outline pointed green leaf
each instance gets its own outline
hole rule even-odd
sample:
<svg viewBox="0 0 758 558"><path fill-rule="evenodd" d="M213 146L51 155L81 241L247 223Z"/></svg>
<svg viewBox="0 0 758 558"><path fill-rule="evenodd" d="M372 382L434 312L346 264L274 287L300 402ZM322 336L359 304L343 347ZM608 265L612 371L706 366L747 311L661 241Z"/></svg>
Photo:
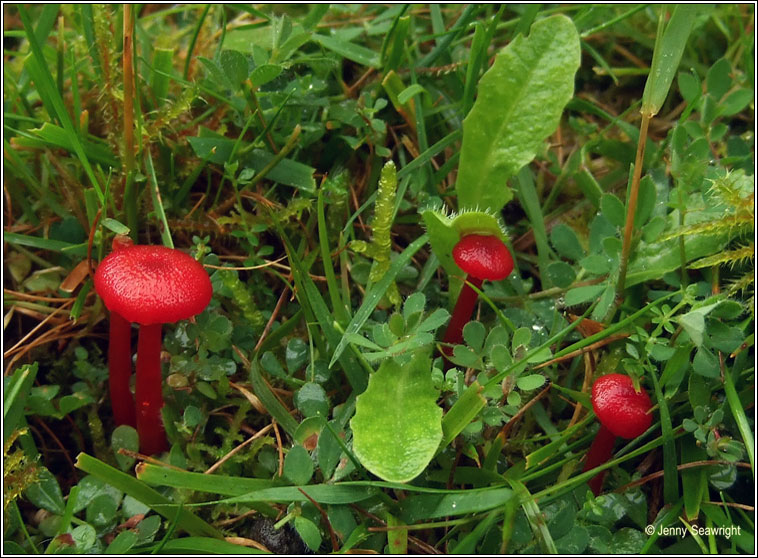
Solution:
<svg viewBox="0 0 758 558"><path fill-rule="evenodd" d="M642 107L641 112L656 115L665 100L678 67L694 22L700 8L696 5L677 5L674 9L664 31L662 25L666 13L662 13L655 45L651 69L643 92Z"/></svg>
<svg viewBox="0 0 758 558"><path fill-rule="evenodd" d="M537 21L532 27L528 39L520 35L498 54L493 65L482 77L478 86L478 98L464 121L459 170L456 188L460 208L488 208L497 212L513 197L506 181L533 159L545 138L556 129L563 109L573 95L574 76L580 62L579 38L573 22L565 16L556 15Z"/></svg>
<svg viewBox="0 0 758 558"><path fill-rule="evenodd" d="M435 404L438 394L431 380L431 360L425 353L417 352L409 364L401 366L393 360L386 360L370 378L367 390L356 399L356 415L350 420L353 433L353 449L360 462L372 473L385 480L393 482L407 482L419 475L433 458L442 437L442 409Z"/></svg>

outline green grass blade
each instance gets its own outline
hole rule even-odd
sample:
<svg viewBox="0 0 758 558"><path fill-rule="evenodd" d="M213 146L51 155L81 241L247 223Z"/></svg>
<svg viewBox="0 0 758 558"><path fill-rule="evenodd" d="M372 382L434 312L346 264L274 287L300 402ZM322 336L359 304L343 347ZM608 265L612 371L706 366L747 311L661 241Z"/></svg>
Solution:
<svg viewBox="0 0 758 558"><path fill-rule="evenodd" d="M676 448L674 442L674 435L668 403L664 397L656 373L652 370L649 375L652 380L660 414L663 443L664 491L664 501L668 504L672 504L679 500L679 489Z"/></svg>
<svg viewBox="0 0 758 558"><path fill-rule="evenodd" d="M400 518L407 523L412 523L422 520L450 516L456 516L487 511L502 506L514 496L513 490L503 486L480 489L474 489L451 491L447 493L435 493L412 495L407 497L399 503Z"/></svg>
<svg viewBox="0 0 758 558"><path fill-rule="evenodd" d="M543 288L549 288L552 284L546 271L553 255L548 240L546 227L532 173L529 167L525 165L517 175L517 184L516 193L522 206L526 213L533 231L538 253L538 264Z"/></svg>
<svg viewBox="0 0 758 558"><path fill-rule="evenodd" d="M183 75L184 80L188 80L188 76L194 48L202 26L212 4L207 4L202 13L194 29L192 37L187 51Z"/></svg>
<svg viewBox="0 0 758 558"><path fill-rule="evenodd" d="M542 465L550 458L562 455L568 448L564 447L568 440L572 437L579 431L583 431L594 418L594 413L589 413L586 417L571 427L564 430L560 433L559 437L527 455L526 458L526 470L538 465Z"/></svg>
<svg viewBox="0 0 758 558"><path fill-rule="evenodd" d="M3 418L3 438L5 442L15 429L19 428L24 416L24 402L33 383L37 373L38 367L37 363L25 365L15 371L9 382L4 389Z"/></svg>
<svg viewBox="0 0 758 558"><path fill-rule="evenodd" d="M298 288L298 293L304 293L300 299L303 306L311 310L321 328L321 333L332 347L336 347L340 341L340 335L335 326L335 321L318 289L304 267L289 239L277 221L274 222L286 248L291 266L294 279ZM342 367L353 390L357 394L361 393L366 389L368 382L367 376L352 353L346 353L332 359L332 363L339 359Z"/></svg>
<svg viewBox="0 0 758 558"><path fill-rule="evenodd" d="M161 549L161 553L169 554L190 555L215 554L224 555L247 554L268 554L260 549L234 544L230 542L213 538L203 537L185 537L170 540L165 542Z"/></svg>
<svg viewBox="0 0 758 558"><path fill-rule="evenodd" d="M621 21L628 18L637 12L649 7L645 4L641 4L634 7L616 17L610 19L594 27L582 32L580 35L583 39L616 24Z"/></svg>
<svg viewBox="0 0 758 558"><path fill-rule="evenodd" d="M41 98L49 103L69 137L70 142L81 163L83 168L96 192L101 203L105 202L103 192L85 153L79 136L75 130L43 55L41 46L32 30L30 17L27 11L22 5L18 5L18 9L32 52L32 57L28 59L27 67L34 80Z"/></svg>
<svg viewBox="0 0 758 558"><path fill-rule="evenodd" d="M174 248L169 226L165 213L151 155L149 150L145 150L145 168L147 172L148 180L154 209L157 217L161 223L160 231L163 245L170 248Z"/></svg>
<svg viewBox="0 0 758 558"><path fill-rule="evenodd" d="M94 19L92 5L87 3L78 5L82 30L87 46L87 50L93 63L93 66L97 74L98 78L102 77L102 69L95 40Z"/></svg>
<svg viewBox="0 0 758 558"><path fill-rule="evenodd" d="M278 400L268 386L261 375L258 363L257 358L253 358L251 362L251 381L255 395L259 398L266 409L271 415L285 430L291 436L293 436L298 426L297 421L291 416L287 410Z"/></svg>
<svg viewBox="0 0 758 558"><path fill-rule="evenodd" d="M464 31L469 22L475 14L475 10L479 9L479 6L475 4L468 4L465 8L458 19L442 38L441 40L437 42L435 48L427 54L421 59L416 62L415 67L422 68L430 66L444 53L449 53L450 44Z"/></svg>
<svg viewBox="0 0 758 558"><path fill-rule="evenodd" d="M163 105L168 92L170 76L173 66L174 49L156 48L153 57L153 64L151 80L152 92L156 102L156 109Z"/></svg>
<svg viewBox="0 0 758 558"><path fill-rule="evenodd" d="M80 453L75 463L76 467L125 493L140 502L148 506L157 513L170 520L176 516L178 504L172 502L162 495L139 480L108 465L99 460L84 453ZM190 511L182 508L178 513L177 527L194 536L208 536L216 538L222 538L222 534L215 528Z"/></svg>
<svg viewBox="0 0 758 558"><path fill-rule="evenodd" d="M658 30L651 69L643 92L641 112L651 115L657 114L667 97L671 84L676 73L696 16L700 9L699 5L689 4L675 5L670 20L663 31L662 24L665 14L665 5L661 11Z"/></svg>
<svg viewBox="0 0 758 558"><path fill-rule="evenodd" d="M753 474L755 473L754 454L754 436L747 418L744 407L739 398L732 375L735 372L727 370L724 375L724 388L728 404L733 417L734 418L746 449Z"/></svg>
<svg viewBox="0 0 758 558"><path fill-rule="evenodd" d="M683 504L681 501L670 507L664 514L660 515L652 524L654 528L651 534L639 552L640 555L644 555L648 553L653 545L659 537L659 533L662 527L668 527L677 520Z"/></svg>
<svg viewBox="0 0 758 558"><path fill-rule="evenodd" d="M694 468L681 470L680 473L682 484L682 492L685 510L685 516L688 521L694 521L699 517L701 505L705 497L708 493L708 486L706 472L708 471L703 467L696 467ZM702 447L697 447L695 437L684 438L680 443L681 463L684 464L695 462L703 461L708 459L707 452Z"/></svg>
<svg viewBox="0 0 758 558"><path fill-rule="evenodd" d="M41 44L45 43L51 33L60 9L60 4L46 4L43 7L36 21L36 25L34 32L37 41ZM25 69L20 76L18 85L19 89L25 89L29 82L29 74Z"/></svg>
<svg viewBox="0 0 758 558"><path fill-rule="evenodd" d="M505 5L501 5L485 29L483 22L477 22L469 54L469 61L467 66L462 103L462 115L465 117L473 105L476 89L482 68L486 64L488 50L498 23L505 9Z"/></svg>
<svg viewBox="0 0 758 558"><path fill-rule="evenodd" d="M323 267L327 282L327 286L334 313L338 321L345 324L348 320L347 310L344 306L335 274L329 247L329 243L324 206L323 191L319 189L317 205L317 211L319 242Z"/></svg>
<svg viewBox="0 0 758 558"><path fill-rule="evenodd" d="M380 64L379 54L367 48L357 44L332 37L318 34L312 34L311 39L326 49L355 62L362 65L377 68Z"/></svg>
<svg viewBox="0 0 758 558"><path fill-rule="evenodd" d="M50 146L63 148L69 151L75 152L75 148L71 142L71 136L63 128L47 122L40 127L30 131L30 133L18 131L18 137L16 143L20 146L41 148ZM115 167L118 166L118 161L115 156L111 151L104 143L92 141L82 140L81 145L85 155L91 161L107 166Z"/></svg>
<svg viewBox="0 0 758 558"><path fill-rule="evenodd" d="M228 503L282 502L280 503L304 502L309 501L309 498L319 503L336 505L345 504L350 504L363 501L376 495L377 490L369 486L363 486L352 483L340 483L338 484L327 484L275 487L253 491L242 495L222 500L219 502Z"/></svg>
<svg viewBox="0 0 758 558"><path fill-rule="evenodd" d="M462 554L476 554L476 546L492 525L499 516L502 511L496 510L489 513L484 520L476 524L475 528L459 541L452 549L451 554L457 555Z"/></svg>
<svg viewBox="0 0 758 558"><path fill-rule="evenodd" d="M21 246L26 246L38 249L64 253L69 255L78 256L86 256L87 244L73 244L63 241L49 239L16 233L5 232L3 236L4 240L9 243Z"/></svg>
<svg viewBox="0 0 758 558"><path fill-rule="evenodd" d="M195 491L213 493L228 496L237 496L266 488L274 487L275 481L267 479L247 478L217 474L211 475L185 471L181 471L147 463L142 463L137 467L136 474L139 480L154 486L164 486Z"/></svg>
<svg viewBox="0 0 758 558"><path fill-rule="evenodd" d="M444 416L442 420L442 424L443 438L440 445L440 450L448 446L470 422L476 417L479 412L487 403L484 397L481 393L483 388L478 382L474 381L464 392L450 409Z"/></svg>
<svg viewBox="0 0 758 558"><path fill-rule="evenodd" d="M58 536L63 534L68 531L70 525L72 520L79 493L81 487L77 485L70 489L67 499L66 507L62 516L60 522L56 535Z"/></svg>
<svg viewBox="0 0 758 558"><path fill-rule="evenodd" d="M383 296L390 284L395 278L400 271L409 262L411 258L428 240L428 235L424 234L411 243L394 261L385 275L366 294L362 304L347 327L340 341L335 350L329 365L331 368L338 359L348 344L347 334L357 333L365 323Z"/></svg>
<svg viewBox="0 0 758 558"><path fill-rule="evenodd" d="M634 450L615 459L610 460L599 466L579 474L563 482L552 485L534 494L535 500L540 501L557 498L591 479L598 473L616 466L635 457L645 454L663 445L663 438L662 436ZM689 434L683 431L674 434L674 438Z"/></svg>
<svg viewBox="0 0 758 558"><path fill-rule="evenodd" d="M544 553L551 554L558 554L557 548L546 524L545 519L540 510L535 497L528 490L524 484L514 479L510 479L509 482L518 496L520 503L534 534Z"/></svg>

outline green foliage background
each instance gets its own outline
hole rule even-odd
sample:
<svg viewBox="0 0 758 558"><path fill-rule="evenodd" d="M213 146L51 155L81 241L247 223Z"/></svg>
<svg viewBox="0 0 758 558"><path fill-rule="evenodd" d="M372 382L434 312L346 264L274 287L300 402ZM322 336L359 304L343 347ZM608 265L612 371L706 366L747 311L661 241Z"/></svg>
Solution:
<svg viewBox="0 0 758 558"><path fill-rule="evenodd" d="M4 527L4 553L196 553L340 551L483 553L754 553L754 7L749 4L700 5L679 13L692 30L664 33L669 14L664 5L417 5L413 4L135 5L131 27L123 5L4 5ZM136 431L113 424L107 393L107 312L93 290L88 270L107 254L116 233L188 251L207 267L215 291L210 306L195 319L164 327L164 425L171 449L153 461L139 455ZM600 497L589 493L582 461L598 427L588 396L593 378L608 372L628 373L654 400L653 426L637 440L618 442ZM462 279L447 252L462 232L479 226L507 241L517 268L507 280L484 284L477 310L446 370L437 345ZM503 74L497 53L536 48L525 69L541 76L522 90L529 102L518 104L516 76ZM650 121L636 187L632 178L647 82L658 113ZM542 60L537 55L555 39L539 32L555 20L579 47ZM658 536L659 526L741 527L735 535ZM679 52L682 62L647 81L656 53ZM422 455L411 467L388 444L393 439ZM578 60L572 89L557 95L552 79L568 83ZM637 209L629 215L628 191L639 190ZM562 102L535 117L551 94ZM512 117L497 111L500 103L520 109ZM626 257L624 229L630 217L633 225ZM391 395L415 392L404 407ZM406 466L416 474L391 478Z"/></svg>

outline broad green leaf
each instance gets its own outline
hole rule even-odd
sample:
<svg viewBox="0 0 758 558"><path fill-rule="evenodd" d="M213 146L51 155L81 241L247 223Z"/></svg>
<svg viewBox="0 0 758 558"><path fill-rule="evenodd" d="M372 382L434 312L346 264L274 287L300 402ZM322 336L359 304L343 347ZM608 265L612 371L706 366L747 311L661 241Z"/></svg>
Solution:
<svg viewBox="0 0 758 558"><path fill-rule="evenodd" d="M574 75L580 64L580 51L579 38L573 22L565 16L556 15L535 22L527 39L519 35L497 55L494 64L480 79L477 99L464 121L463 136L456 189L460 208L487 208L497 212L513 197L507 186L507 180L533 159L545 138L556 129L563 109L573 95Z"/></svg>
<svg viewBox="0 0 758 558"><path fill-rule="evenodd" d="M652 242L647 242L643 239L638 245L633 256L630 260L626 284L632 286L647 281L659 279L667 272L674 271L681 267L681 253L677 238L670 238L663 240L657 238ZM717 253L725 247L727 240L723 235L715 235L698 234L684 236L686 260L691 261ZM686 216L685 225L711 220L714 216L705 211L689 211ZM678 226L676 212L668 216L667 230L675 230Z"/></svg>
<svg viewBox="0 0 758 558"><path fill-rule="evenodd" d="M254 86L259 87L275 79L282 71L282 67L274 64L263 64L260 66L255 68L250 75L250 79L254 85Z"/></svg>
<svg viewBox="0 0 758 558"><path fill-rule="evenodd" d="M56 479L47 468L41 467L39 471L38 480L25 491L25 497L33 504L38 507L58 515L62 515L65 508L65 504L60 487Z"/></svg>
<svg viewBox="0 0 758 558"><path fill-rule="evenodd" d="M293 522L295 529L311 551L318 552L322 539L320 531L316 525L310 520L302 516L296 516Z"/></svg>
<svg viewBox="0 0 758 558"><path fill-rule="evenodd" d="M520 390L526 391L530 391L538 388L545 384L545 377L540 374L530 374L532 375L523 376L517 379L517 385Z"/></svg>
<svg viewBox="0 0 758 558"><path fill-rule="evenodd" d="M314 470L314 465L308 452L302 445L297 445L290 449L285 458L283 470L284 476L296 485L304 485L309 482Z"/></svg>
<svg viewBox="0 0 758 558"><path fill-rule="evenodd" d="M435 330L445 323L446 323L450 316L450 313L446 310L442 308L438 308L422 321L417 328L419 332L431 331Z"/></svg>
<svg viewBox="0 0 758 558"><path fill-rule="evenodd" d="M295 405L305 417L319 416L327 417L329 409L329 401L326 393L323 387L314 382L307 382L296 391L294 398Z"/></svg>
<svg viewBox="0 0 758 558"><path fill-rule="evenodd" d="M625 220L625 209L623 203L614 195L610 193L606 193L601 197L600 204L602 213L611 224L619 228L624 226Z"/></svg>
<svg viewBox="0 0 758 558"><path fill-rule="evenodd" d="M407 482L419 475L432 459L442 438L442 409L435 404L438 394L433 385L431 377L431 360L424 352L417 352L409 363L402 367L393 360L386 360L370 378L367 390L356 399L356 415L350 420L353 433L353 449L360 462L370 471L382 479L393 482Z"/></svg>
<svg viewBox="0 0 758 558"><path fill-rule="evenodd" d="M572 306L584 303L596 299L605 290L606 286L604 285L591 285L587 286L579 287L570 290L566 293L565 300L566 306Z"/></svg>
<svg viewBox="0 0 758 558"><path fill-rule="evenodd" d="M130 549L137 543L137 535L131 531L121 531L112 541L105 550L105 554L111 554L122 555L127 554Z"/></svg>
<svg viewBox="0 0 758 558"><path fill-rule="evenodd" d="M731 87L733 81L731 77L732 71L732 66L727 58L719 58L708 70L706 77L706 87L708 92L714 99L718 100L722 98Z"/></svg>
<svg viewBox="0 0 758 558"><path fill-rule="evenodd" d="M222 50L219 61L227 79L234 85L239 86L248 76L248 64L244 55L236 50Z"/></svg>
<svg viewBox="0 0 758 558"><path fill-rule="evenodd" d="M570 265L562 261L556 261L549 264L546 270L547 275L552 283L556 286L562 288L568 288L573 283L576 278L576 273Z"/></svg>
<svg viewBox="0 0 758 558"><path fill-rule="evenodd" d="M121 454L117 451L122 448L136 452L139 447L139 439L136 429L128 425L120 425L114 429L111 438L111 446L114 452L116 461L119 467L123 471L128 470L135 463L135 458Z"/></svg>
<svg viewBox="0 0 758 558"><path fill-rule="evenodd" d="M701 346L696 352L692 362L693 369L696 373L709 378L714 378L718 377L720 371L718 358L715 354L705 347Z"/></svg>
<svg viewBox="0 0 758 558"><path fill-rule="evenodd" d="M485 340L486 330L483 324L477 321L470 321L463 327L463 336L466 343L477 352L481 351Z"/></svg>
<svg viewBox="0 0 758 558"><path fill-rule="evenodd" d="M552 228L550 239L551 243L558 253L563 257L574 261L578 261L584 257L584 250L574 230L566 224L561 223Z"/></svg>

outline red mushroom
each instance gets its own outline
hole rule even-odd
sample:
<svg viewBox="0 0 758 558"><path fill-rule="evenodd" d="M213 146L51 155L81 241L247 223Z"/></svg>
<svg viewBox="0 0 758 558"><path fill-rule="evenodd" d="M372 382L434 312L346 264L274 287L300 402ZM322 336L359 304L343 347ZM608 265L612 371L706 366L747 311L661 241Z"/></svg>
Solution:
<svg viewBox="0 0 758 558"><path fill-rule="evenodd" d="M493 235L469 234L462 237L453 250L453 257L455 262L467 275L467 281L463 286L455 306L449 323L443 338L443 344L452 345L461 344L463 340L462 332L465 325L471 318L478 295L471 285L480 290L485 279L494 281L504 279L513 271L514 263L510 252L501 239ZM444 351L449 356L452 352L452 348L448 346Z"/></svg>
<svg viewBox="0 0 758 558"><path fill-rule="evenodd" d="M160 246L134 245L113 250L97 267L94 282L95 288L112 314L128 323L133 322L140 324L137 354L136 409L136 424L142 452L148 455L167 449L160 411L163 404L160 358L162 325L189 318L203 311L212 297L212 287L207 273L199 262L181 251ZM123 346L116 355L109 352L109 358L116 357L123 361ZM114 397L119 397L123 389L122 385ZM113 401L114 409L123 403ZM116 334L125 336L119 329Z"/></svg>
<svg viewBox="0 0 758 558"><path fill-rule="evenodd" d="M647 430L653 421L650 412L652 405L648 395L643 389L637 392L630 377L622 374L609 374L596 379L592 389L592 405L601 426L588 451L584 471L598 467L609 460L617 437L629 439L635 438ZM604 470L589 481L589 485L596 497L600 493L605 474Z"/></svg>

